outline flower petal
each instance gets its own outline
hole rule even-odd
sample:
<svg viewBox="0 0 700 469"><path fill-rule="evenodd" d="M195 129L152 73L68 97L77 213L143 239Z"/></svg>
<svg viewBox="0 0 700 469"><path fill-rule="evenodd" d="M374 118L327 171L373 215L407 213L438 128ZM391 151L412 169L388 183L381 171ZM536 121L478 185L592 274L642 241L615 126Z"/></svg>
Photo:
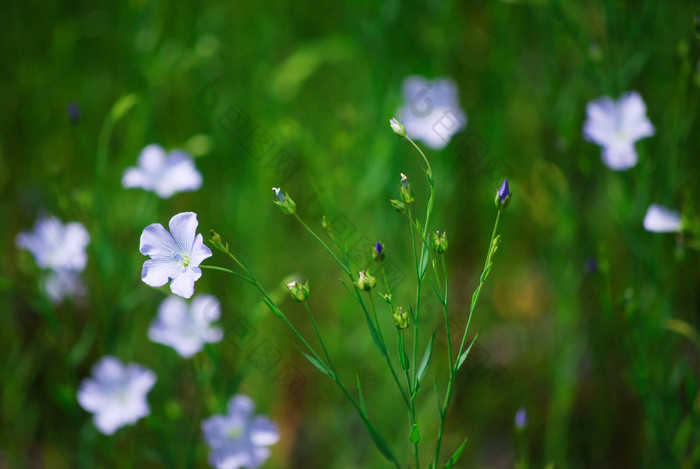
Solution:
<svg viewBox="0 0 700 469"><path fill-rule="evenodd" d="M200 232L195 238L190 256L190 266L197 266L204 260L212 256L212 250L204 244L202 235Z"/></svg>
<svg viewBox="0 0 700 469"><path fill-rule="evenodd" d="M176 278L185 270L181 263L173 260L156 258L147 260L144 262L141 276L143 282L152 287L159 287L165 285L169 279Z"/></svg>
<svg viewBox="0 0 700 469"><path fill-rule="evenodd" d="M148 173L155 175L162 172L166 163L166 153L163 147L157 144L150 144L142 150L138 158L138 165Z"/></svg>
<svg viewBox="0 0 700 469"><path fill-rule="evenodd" d="M180 253L171 234L159 223L155 223L148 226L144 229L140 238L140 251L143 255L147 255L153 257L173 259L175 254Z"/></svg>
<svg viewBox="0 0 700 469"><path fill-rule="evenodd" d="M194 284L201 276L201 269L194 267L190 267L183 270L173 278L170 286L173 293L184 298L190 298L194 293Z"/></svg>
<svg viewBox="0 0 700 469"><path fill-rule="evenodd" d="M267 446L275 444L279 441L279 432L276 424L266 417L257 417L250 425L249 430L252 443L257 446Z"/></svg>
<svg viewBox="0 0 700 469"><path fill-rule="evenodd" d="M602 152L602 159L605 165L611 169L619 171L626 170L636 165L638 158L634 146L631 142L630 144L620 144L605 146Z"/></svg>
<svg viewBox="0 0 700 469"><path fill-rule="evenodd" d="M660 233L669 232L680 232L682 229L682 221L679 213L657 204L651 204L647 211L643 221L643 226L647 231Z"/></svg>
<svg viewBox="0 0 700 469"><path fill-rule="evenodd" d="M193 317L196 323L204 326L216 321L220 318L220 304L217 298L212 295L200 295L194 298L190 306Z"/></svg>
<svg viewBox="0 0 700 469"><path fill-rule="evenodd" d="M647 117L646 112L646 105L638 92L628 92L619 99L618 104L621 122L621 127L625 135L634 141L654 135L655 129Z"/></svg>
<svg viewBox="0 0 700 469"><path fill-rule="evenodd" d="M197 215L192 212L184 212L174 215L169 222L169 228L176 245L178 248L180 253L191 255L193 245L195 241L196 230L198 225Z"/></svg>
<svg viewBox="0 0 700 469"><path fill-rule="evenodd" d="M252 414L254 409L254 404L251 398L243 394L237 394L229 401L228 410L230 417L240 418L244 420L248 420Z"/></svg>

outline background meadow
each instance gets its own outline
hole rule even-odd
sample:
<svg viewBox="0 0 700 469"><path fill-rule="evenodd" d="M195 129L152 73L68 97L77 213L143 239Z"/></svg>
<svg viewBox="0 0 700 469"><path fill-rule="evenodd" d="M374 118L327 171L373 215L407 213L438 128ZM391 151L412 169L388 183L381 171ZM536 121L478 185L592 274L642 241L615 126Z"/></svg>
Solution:
<svg viewBox="0 0 700 469"><path fill-rule="evenodd" d="M140 282L139 238L144 227L184 211L196 211L204 238L213 227L250 266L307 338L314 334L301 307L289 299L284 285L292 274L310 279L311 305L341 374L351 383L359 372L371 416L409 463L404 410L397 404L391 380L377 356L360 311L339 282L340 269L296 222L273 205L271 187L280 185L295 199L300 216L319 231L325 213L360 268L369 263L374 242L384 243L396 304L410 304L415 286L408 225L390 206L402 171L411 178L419 207L426 203L427 190L414 149L391 133L387 121L403 103L401 83L409 75L453 78L469 123L442 151L426 149L438 188L433 227L448 231L452 321L463 328L470 297L478 282L495 215L492 199L505 176L515 196L500 222L503 240L471 327L479 336L476 352L459 375L444 444L446 455L469 437L459 467L506 468L525 458L531 467L700 468L699 315L700 301L697 234L700 70L696 1L482 1L220 2L40 2L11 0L0 20L4 69L0 95L0 247L0 468L206 467L208 448L202 439L201 420L224 411L231 395L242 391L279 426L281 436L265 468L386 467L352 408L333 384L305 361L294 346L294 338L248 284L219 272L205 271L195 290L219 298L224 339L187 360L147 337L148 328L169 288L153 289ZM84 298L54 306L39 289L39 270L30 253L16 249L15 235L29 230L43 213L84 224L90 234ZM148 396L150 415L110 436L101 435L76 400L77 389L99 358L108 354L152 368L158 379ZM643 96L656 135L636 143L639 164L624 173L610 170L601 161L601 149L581 136L587 103L604 95L616 97L631 89ZM122 174L151 142L191 152L204 181L201 189L161 200L155 193L121 187ZM682 235L645 232L641 221L652 202L682 211L691 229ZM426 442L435 440L435 406L430 383L418 407ZM443 330L438 302L426 296L424 330ZM429 383L446 367L445 336L439 332ZM527 428L518 435L512 419L521 406L528 410ZM216 252L206 263L229 267L226 257ZM382 325L390 332L392 318L385 314ZM80 118L68 116L73 102ZM264 345L268 362L256 355Z"/></svg>

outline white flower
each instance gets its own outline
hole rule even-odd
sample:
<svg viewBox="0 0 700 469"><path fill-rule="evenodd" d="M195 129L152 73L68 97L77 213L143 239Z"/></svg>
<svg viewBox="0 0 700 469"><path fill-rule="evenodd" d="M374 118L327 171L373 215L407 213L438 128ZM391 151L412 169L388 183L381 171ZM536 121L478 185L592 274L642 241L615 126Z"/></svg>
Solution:
<svg viewBox="0 0 700 469"><path fill-rule="evenodd" d="M59 271L50 271L43 279L42 285L46 294L53 304L60 304L66 298L70 298L74 299L86 296L86 290L80 275L72 271L63 270Z"/></svg>
<svg viewBox="0 0 700 469"><path fill-rule="evenodd" d="M240 394L233 397L229 402L227 415L217 415L203 421L202 426L205 441L212 450L209 457L210 464L218 469L236 469L240 468L253 469L262 466L270 454L270 450L266 447L278 443L279 435L276 424L267 418L260 416L256 417L253 413L254 405L249 397Z"/></svg>
<svg viewBox="0 0 700 469"><path fill-rule="evenodd" d="M660 233L665 232L680 232L682 229L682 223L680 214L678 212L670 210L658 204L650 204L643 221L643 226L647 231Z"/></svg>
<svg viewBox="0 0 700 469"><path fill-rule="evenodd" d="M93 369L93 377L83 380L78 391L77 398L80 405L87 411L94 413L94 423L100 432L110 435L123 426L134 423L143 417L149 415L150 411L146 398L147 394L156 382L156 376L151 370L133 363L124 366L117 358L110 356L106 356L97 363Z"/></svg>
<svg viewBox="0 0 700 469"><path fill-rule="evenodd" d="M148 332L149 338L154 342L172 346L183 358L189 358L201 350L205 343L213 343L221 341L223 337L223 331L217 327L211 327L211 323L219 319L220 315L220 305L217 299L210 295L197 295L192 301L190 305L184 300L176 296L170 296L161 303L158 309L158 316L152 323Z"/></svg>
<svg viewBox="0 0 700 469"><path fill-rule="evenodd" d="M202 183L202 176L197 170L190 155L181 150L173 150L168 155L160 145L151 144L145 147L139 156L138 161L139 166L127 168L124 173L122 180L123 188L140 188L150 191L154 191L160 198L168 198L178 192L198 190Z"/></svg>
<svg viewBox="0 0 700 469"><path fill-rule="evenodd" d="M33 232L22 232L16 236L16 245L20 248L27 249L32 253L39 267L51 269L56 271L61 270L80 272L85 269L87 262L86 246L89 244L90 238L86 228L78 222L71 222L64 225L61 221L54 217L39 218L35 224Z"/></svg>
<svg viewBox="0 0 700 469"><path fill-rule="evenodd" d="M585 139L603 146L602 159L605 165L614 170L626 170L636 165L638 159L634 144L637 140L654 135L655 129L647 117L645 103L639 94L635 92L627 92L617 101L607 96L588 103L586 110L588 118L584 124L583 132Z"/></svg>
<svg viewBox="0 0 700 469"><path fill-rule="evenodd" d="M185 212L173 216L169 223L170 233L161 224L155 223L148 226L144 229L140 239L140 252L152 258L144 262L141 276L143 281L150 286L159 287L165 285L169 279L173 279L170 286L172 292L185 298L190 298L194 292L194 282L201 277L201 270L198 266L205 259L212 256L212 252L203 242L202 234L196 234L198 223L196 214L192 212Z"/></svg>
<svg viewBox="0 0 700 469"><path fill-rule="evenodd" d="M397 111L398 118L409 137L423 141L430 148L438 150L444 148L453 136L467 126L467 116L459 105L457 86L454 81L448 78L437 79L431 81L419 76L409 76L404 80L403 87L404 106Z"/></svg>

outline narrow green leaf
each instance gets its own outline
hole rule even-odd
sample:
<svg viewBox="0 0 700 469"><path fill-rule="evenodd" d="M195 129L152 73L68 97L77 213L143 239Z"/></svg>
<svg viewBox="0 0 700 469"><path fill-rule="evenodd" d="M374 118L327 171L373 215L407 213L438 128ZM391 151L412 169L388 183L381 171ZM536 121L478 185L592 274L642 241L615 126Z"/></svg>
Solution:
<svg viewBox="0 0 700 469"><path fill-rule="evenodd" d="M398 464L396 457L393 451L387 442L378 430L367 421L365 421L369 432L375 444L379 450L385 458Z"/></svg>
<svg viewBox="0 0 700 469"><path fill-rule="evenodd" d="M423 246L420 262L419 271L419 279L423 279L425 275L427 268L429 256L429 254L428 250L426 246Z"/></svg>
<svg viewBox="0 0 700 469"><path fill-rule="evenodd" d="M295 344L298 350L303 354L306 359L320 371L330 378L335 380L335 377L331 371L320 361L314 357L301 350L299 346Z"/></svg>
<svg viewBox="0 0 700 469"><path fill-rule="evenodd" d="M466 444L468 440L465 437L465 439L448 462L445 464L444 469L449 469L453 467L457 462L461 455Z"/></svg>
<svg viewBox="0 0 700 469"><path fill-rule="evenodd" d="M413 443L418 443L421 439L419 428L417 423L418 422L414 423L410 434L410 441Z"/></svg>
<svg viewBox="0 0 700 469"><path fill-rule="evenodd" d="M135 105L136 105L139 99L137 95L132 93L121 97L116 102L112 108L110 113L110 117L115 121L119 120L122 117Z"/></svg>
<svg viewBox="0 0 700 469"><path fill-rule="evenodd" d="M426 373L432 354L433 347L434 343L435 334L434 332L424 354L418 369L416 377L417 384L419 385Z"/></svg>
<svg viewBox="0 0 700 469"><path fill-rule="evenodd" d="M401 367L404 371L409 369L409 359L407 354L405 348L404 340L402 331L396 328L397 332L398 353Z"/></svg>
<svg viewBox="0 0 700 469"><path fill-rule="evenodd" d="M478 336L478 333L477 333L467 349L463 352L461 356L460 356L456 365L455 371L458 371L461 367L466 359L468 355Z"/></svg>
<svg viewBox="0 0 700 469"><path fill-rule="evenodd" d="M360 381L359 375L360 374L356 375L356 379L358 390L360 407L361 407L362 412L366 417L366 410L362 391Z"/></svg>

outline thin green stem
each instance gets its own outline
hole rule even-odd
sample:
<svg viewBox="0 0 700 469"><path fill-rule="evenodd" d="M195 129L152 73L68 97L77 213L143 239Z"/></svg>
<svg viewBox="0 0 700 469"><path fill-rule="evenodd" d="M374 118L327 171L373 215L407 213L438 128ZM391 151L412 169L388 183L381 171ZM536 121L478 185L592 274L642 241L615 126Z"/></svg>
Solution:
<svg viewBox="0 0 700 469"><path fill-rule="evenodd" d="M334 259L349 276L351 273L350 268L346 264L341 261L333 251L299 216L296 212L293 215L306 230L308 232L315 238Z"/></svg>
<svg viewBox="0 0 700 469"><path fill-rule="evenodd" d="M472 297L467 324L465 329L457 355L457 359L459 360L463 352L475 308L478 301L481 290L485 282L487 274L491 264L494 251L494 241L496 236L501 214L501 210L499 210L495 221L483 270L480 278L480 282ZM450 366L449 379L444 401L440 414L440 421L433 466L438 467L441 444L444 432L444 426L448 409L451 402L458 362L454 365L454 358L450 349ZM445 316L448 338L448 346L451 350L451 344L449 326L449 316L445 307ZM445 292L445 297L447 300L447 286ZM447 281L447 276L445 272L446 283Z"/></svg>

